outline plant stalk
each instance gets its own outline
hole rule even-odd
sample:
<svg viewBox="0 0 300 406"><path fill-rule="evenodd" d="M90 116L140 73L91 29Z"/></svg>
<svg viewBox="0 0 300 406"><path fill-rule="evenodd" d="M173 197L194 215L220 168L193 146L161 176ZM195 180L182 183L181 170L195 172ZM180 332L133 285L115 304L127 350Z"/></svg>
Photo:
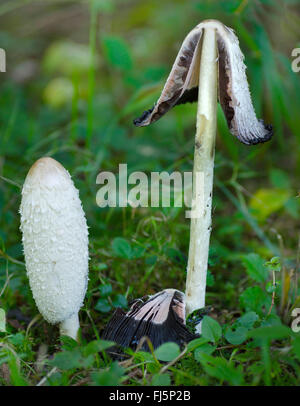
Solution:
<svg viewBox="0 0 300 406"><path fill-rule="evenodd" d="M190 233L190 240L187 271L186 290L186 315L205 306L205 301L206 281L208 261L209 245L211 230L211 216L215 143L217 124L217 91L218 71L216 33L212 27L204 29L202 45L200 52L199 87L194 157L193 178L193 190L192 211Z"/></svg>

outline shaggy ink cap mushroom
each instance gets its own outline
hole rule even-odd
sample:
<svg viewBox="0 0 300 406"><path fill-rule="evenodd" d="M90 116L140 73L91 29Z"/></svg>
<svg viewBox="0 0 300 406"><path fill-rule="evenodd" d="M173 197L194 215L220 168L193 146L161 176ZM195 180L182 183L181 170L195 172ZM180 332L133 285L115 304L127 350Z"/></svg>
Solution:
<svg viewBox="0 0 300 406"><path fill-rule="evenodd" d="M245 70L244 57L240 49L238 39L233 30L216 20L205 20L199 24L188 34L183 42L160 97L152 109L145 111L140 118L133 121L136 126L146 126L158 120L174 106L184 103L198 101L198 95L199 62L203 33L205 28L212 28L216 30L218 57L218 98L227 121L230 132L246 145L252 145L270 140L273 134L271 125L264 124L263 120L258 120L255 113L252 103Z"/></svg>
<svg viewBox="0 0 300 406"><path fill-rule="evenodd" d="M217 101L218 99L224 112L231 133L239 139L244 144L251 145L267 141L272 137L272 127L257 119L252 103L245 70L244 57L240 49L238 40L232 29L215 20L206 20L197 25L185 38L179 51L161 94L153 108L143 113L141 117L134 121L135 126L146 126L158 120L173 107L183 103L197 101L196 129L194 154L191 221L185 297L187 315L205 306L205 298L210 238L212 227L212 201L214 166L215 144L217 129ZM198 174L204 180L199 190ZM196 326L196 332L201 333L201 323Z"/></svg>
<svg viewBox="0 0 300 406"><path fill-rule="evenodd" d="M68 172L62 165L52 158L44 157L35 162L29 171L25 180L22 191L22 199L20 209L22 238L27 274L34 299L40 312L47 321L52 324L60 323L60 330L62 335L68 335L76 339L79 326L78 312L83 303L88 281L88 229L84 212L79 198L79 194Z"/></svg>

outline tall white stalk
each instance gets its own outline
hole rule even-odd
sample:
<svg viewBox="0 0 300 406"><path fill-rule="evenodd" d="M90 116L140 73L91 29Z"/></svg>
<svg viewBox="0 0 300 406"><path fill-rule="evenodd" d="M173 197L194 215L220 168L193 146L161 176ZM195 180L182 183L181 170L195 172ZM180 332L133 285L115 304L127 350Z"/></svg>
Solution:
<svg viewBox="0 0 300 406"><path fill-rule="evenodd" d="M211 216L212 198L216 126L218 64L217 57L216 32L214 28L208 27L204 29L202 47L200 53L200 64L199 85L197 119L195 141L193 177L193 211L198 213L197 218L191 218L190 240L186 286L186 307L187 315L195 310L205 306L205 298L209 245L211 229ZM196 173L203 174L198 178L203 180L202 189L196 188ZM199 212L196 206L202 201L204 209ZM203 193L204 199L200 197L199 193Z"/></svg>

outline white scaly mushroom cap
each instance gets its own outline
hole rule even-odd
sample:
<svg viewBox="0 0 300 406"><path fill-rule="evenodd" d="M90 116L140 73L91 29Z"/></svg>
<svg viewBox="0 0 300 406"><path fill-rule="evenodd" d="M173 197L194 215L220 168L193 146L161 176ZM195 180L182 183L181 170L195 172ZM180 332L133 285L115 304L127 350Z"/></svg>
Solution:
<svg viewBox="0 0 300 406"><path fill-rule="evenodd" d="M161 94L153 108L144 112L142 116L134 121L135 126L146 126L158 120L174 106L183 103L197 101L198 95L199 65L200 51L202 34L205 28L215 28L219 55L219 100L225 115L231 133L243 143L249 145L267 141L272 137L272 127L257 119L252 103L246 75L246 67L244 63L244 56L240 49L238 39L233 30L216 20L205 20L196 26L185 38L179 51Z"/></svg>
<svg viewBox="0 0 300 406"><path fill-rule="evenodd" d="M31 289L37 306L42 315L48 322L53 324L65 321L77 314L83 302L87 287L88 277L88 230L78 191L74 186L73 182L67 170L59 163L52 158L44 157L35 162L29 171L22 190L22 199L20 208L22 237L27 273Z"/></svg>

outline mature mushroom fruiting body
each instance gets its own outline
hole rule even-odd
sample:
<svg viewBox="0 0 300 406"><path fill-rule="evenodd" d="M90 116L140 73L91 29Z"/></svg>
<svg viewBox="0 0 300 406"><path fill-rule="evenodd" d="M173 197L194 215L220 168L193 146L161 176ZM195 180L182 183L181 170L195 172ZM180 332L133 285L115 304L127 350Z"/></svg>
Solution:
<svg viewBox="0 0 300 406"><path fill-rule="evenodd" d="M193 179L193 208L198 215L191 219L191 226L186 288L186 300L187 314L204 307L209 244L211 229L211 215L215 141L216 131L216 111L218 98L224 112L231 133L247 146L267 141L272 137L272 127L257 119L252 103L245 71L244 57L240 49L238 40L232 29L215 20L206 20L195 27L186 37L180 49L160 97L152 109L145 111L142 116L134 121L135 126L146 126L158 120L175 105L198 100L197 120L195 142ZM203 177L203 190L198 190L196 186L196 173L201 173ZM199 209L199 201L205 202L201 212ZM201 192L203 199L198 199Z"/></svg>
<svg viewBox="0 0 300 406"><path fill-rule="evenodd" d="M88 230L78 191L75 187L69 174L60 163L51 158L46 157L37 160L28 173L22 189L22 199L20 208L22 237L27 273L30 285L37 307L45 319L52 324L60 323L60 330L62 335L68 335L76 339L79 326L78 312L83 303L88 281Z"/></svg>

